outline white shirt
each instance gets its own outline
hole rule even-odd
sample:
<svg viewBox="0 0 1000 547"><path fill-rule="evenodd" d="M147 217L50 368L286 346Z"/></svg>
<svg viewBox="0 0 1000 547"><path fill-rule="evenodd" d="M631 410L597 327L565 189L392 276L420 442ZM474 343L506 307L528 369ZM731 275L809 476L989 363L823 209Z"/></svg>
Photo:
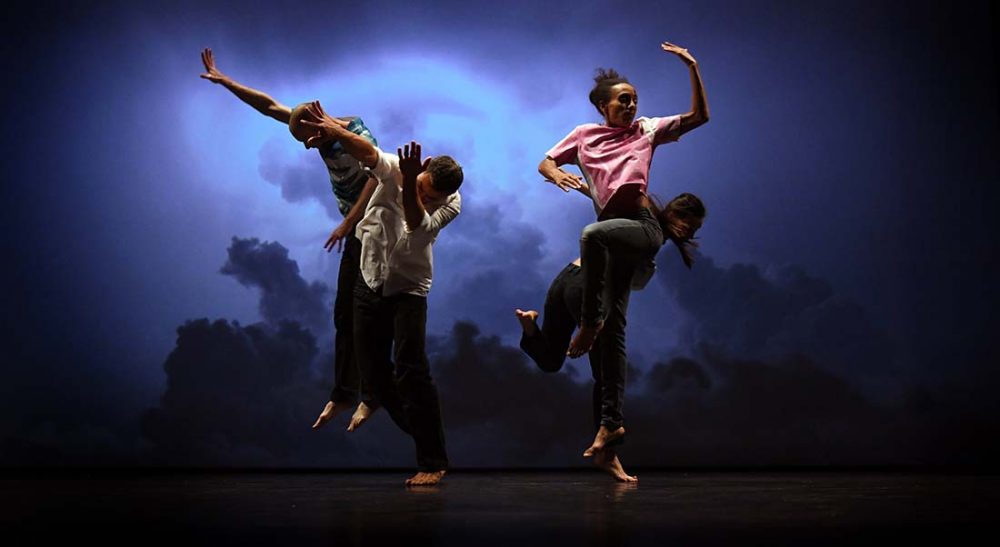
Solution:
<svg viewBox="0 0 1000 547"><path fill-rule="evenodd" d="M361 273L366 284L374 291L381 287L383 296L388 296L399 293L408 293L426 297L430 290L433 273L432 246L439 231L458 216L461 206L460 194L456 192L443 199L423 203L426 212L419 225L410 230L406 225L402 199L402 174L399 168L399 157L394 154L387 154L377 148L378 160L372 171L378 181L363 217L356 227L356 236L362 241L361 262Z"/></svg>

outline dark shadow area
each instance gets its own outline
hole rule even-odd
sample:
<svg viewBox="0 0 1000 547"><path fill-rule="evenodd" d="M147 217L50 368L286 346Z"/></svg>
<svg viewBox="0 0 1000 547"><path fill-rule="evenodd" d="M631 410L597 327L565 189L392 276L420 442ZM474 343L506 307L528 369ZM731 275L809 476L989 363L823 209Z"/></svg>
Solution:
<svg viewBox="0 0 1000 547"><path fill-rule="evenodd" d="M407 544L460 545L662 545L669 541L700 545L737 542L746 543L832 545L852 541L957 541L974 538L986 544L998 535L990 523L998 500L996 476L902 471L652 471L641 473L638 486L618 484L595 472L551 471L454 472L440 488L405 490L403 472L333 473L163 473L85 472L59 478L3 478L0 522L15 544L42 544L72 530L79 537L101 538L106 544L152 540L201 544L223 541L254 545L294 544L380 545L401 541Z"/></svg>

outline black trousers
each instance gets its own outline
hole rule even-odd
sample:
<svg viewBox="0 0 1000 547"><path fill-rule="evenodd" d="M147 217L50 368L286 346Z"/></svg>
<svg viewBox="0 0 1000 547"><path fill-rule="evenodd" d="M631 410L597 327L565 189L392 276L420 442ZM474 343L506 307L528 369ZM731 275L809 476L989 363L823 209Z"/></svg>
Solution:
<svg viewBox="0 0 1000 547"><path fill-rule="evenodd" d="M414 439L419 471L436 471L446 469L448 465L438 392L432 380L425 348L427 302L426 297L408 294L382 295L381 289L373 292L359 275L355 287L354 318L355 350L363 378L372 395L386 410L394 422Z"/></svg>
<svg viewBox="0 0 1000 547"><path fill-rule="evenodd" d="M352 232L344 241L338 276L337 291L334 303L333 318L335 331L334 350L334 385L331 391L330 400L336 403L353 403L360 399L370 406L378 407L364 387L360 370L354 350L354 321L353 317L354 299L354 287L360 275L361 242Z"/></svg>
<svg viewBox="0 0 1000 547"><path fill-rule="evenodd" d="M543 322L533 335L522 335L520 347L544 372L557 372L562 368L573 332L580 323L584 280L581 268L571 263L564 268L553 281L548 290L542 316ZM623 407L627 368L627 361L611 360L606 367L602 358L607 336L603 329L588 355L594 382L592 397L593 422L595 430L602 424L612 430L623 425Z"/></svg>

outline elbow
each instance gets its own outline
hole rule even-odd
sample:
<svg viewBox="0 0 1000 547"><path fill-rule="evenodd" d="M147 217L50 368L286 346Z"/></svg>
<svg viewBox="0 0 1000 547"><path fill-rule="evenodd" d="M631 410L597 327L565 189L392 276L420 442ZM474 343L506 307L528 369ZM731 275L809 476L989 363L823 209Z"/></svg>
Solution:
<svg viewBox="0 0 1000 547"><path fill-rule="evenodd" d="M550 158L546 157L539 163L538 168L538 172L544 177L548 178L548 173L552 163L552 161Z"/></svg>
<svg viewBox="0 0 1000 547"><path fill-rule="evenodd" d="M377 150L373 147L369 147L364 153L362 158L359 158L362 164L370 169L374 169L378 162L378 154Z"/></svg>
<svg viewBox="0 0 1000 547"><path fill-rule="evenodd" d="M706 124L709 120L709 114L707 110L699 111L693 112L690 121L690 126L689 130L697 128L702 126Z"/></svg>

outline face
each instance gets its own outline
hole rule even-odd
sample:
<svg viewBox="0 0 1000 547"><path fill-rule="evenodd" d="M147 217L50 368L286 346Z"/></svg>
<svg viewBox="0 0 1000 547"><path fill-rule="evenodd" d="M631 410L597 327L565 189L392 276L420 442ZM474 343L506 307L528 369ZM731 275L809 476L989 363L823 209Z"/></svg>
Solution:
<svg viewBox="0 0 1000 547"><path fill-rule="evenodd" d="M671 212L668 212L668 220L673 226L679 229L678 237L685 239L691 239L703 225L703 217L701 218L697 217L686 220L681 220Z"/></svg>
<svg viewBox="0 0 1000 547"><path fill-rule="evenodd" d="M604 114L606 124L615 127L628 127L632 122L636 114L638 97L635 89L631 84L625 83L620 83L612 87L610 91L610 98L607 102L602 104L601 112Z"/></svg>
<svg viewBox="0 0 1000 547"><path fill-rule="evenodd" d="M434 188L432 183L433 177L428 171L423 171L417 177L417 190L422 203L426 203L429 201L440 201L448 196Z"/></svg>
<svg viewBox="0 0 1000 547"><path fill-rule="evenodd" d="M680 237L687 239L694 237L696 233L702 226L703 222L703 218L693 218L683 223L684 228L683 233Z"/></svg>

